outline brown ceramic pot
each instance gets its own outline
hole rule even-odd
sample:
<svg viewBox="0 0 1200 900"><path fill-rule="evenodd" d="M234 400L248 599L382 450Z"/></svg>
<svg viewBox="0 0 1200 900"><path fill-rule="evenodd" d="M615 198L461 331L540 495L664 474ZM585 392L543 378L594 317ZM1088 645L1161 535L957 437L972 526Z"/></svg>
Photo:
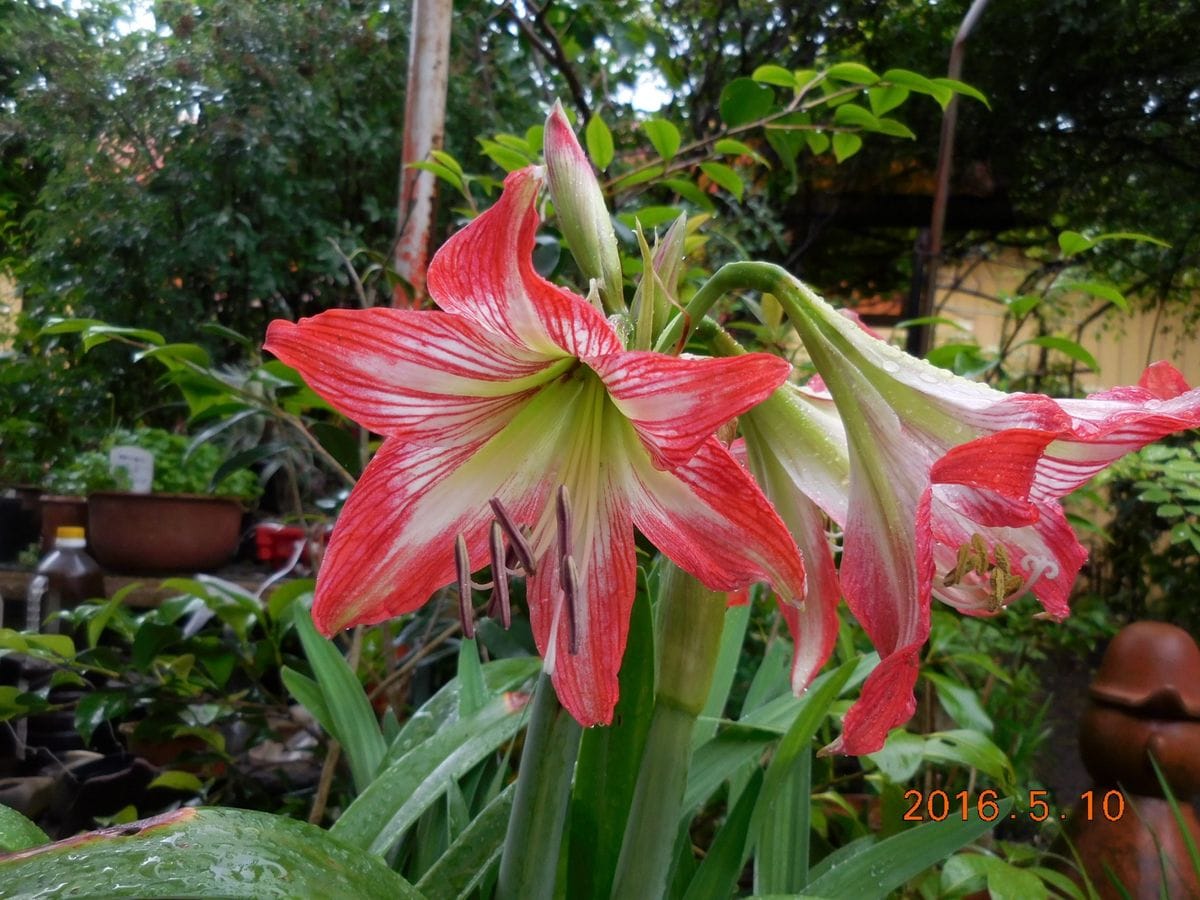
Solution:
<svg viewBox="0 0 1200 900"><path fill-rule="evenodd" d="M138 494L123 492L95 492L88 498L88 526L89 548L95 559L109 571L133 574L163 574L208 571L219 568L231 560L238 547L243 507L235 500L202 495L168 494Z"/></svg>

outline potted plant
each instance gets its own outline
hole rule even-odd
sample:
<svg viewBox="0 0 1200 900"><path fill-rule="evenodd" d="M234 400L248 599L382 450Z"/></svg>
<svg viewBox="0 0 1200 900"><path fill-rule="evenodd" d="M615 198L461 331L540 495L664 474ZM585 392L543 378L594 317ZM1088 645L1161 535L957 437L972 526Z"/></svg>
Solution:
<svg viewBox="0 0 1200 900"><path fill-rule="evenodd" d="M157 428L118 429L104 438L96 451L80 454L52 479L52 483L86 490L89 549L100 564L110 570L139 575L213 570L229 562L237 549L245 505L262 493L257 476L246 468L224 471L222 453L218 447ZM121 458L117 448L136 448L147 453L153 464L141 492L131 489L141 476L113 463Z"/></svg>

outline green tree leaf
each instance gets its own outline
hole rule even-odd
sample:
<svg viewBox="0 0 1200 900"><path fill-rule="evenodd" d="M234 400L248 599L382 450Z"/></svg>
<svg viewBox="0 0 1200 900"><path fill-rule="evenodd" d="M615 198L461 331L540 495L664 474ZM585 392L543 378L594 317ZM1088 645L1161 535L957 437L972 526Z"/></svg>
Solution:
<svg viewBox="0 0 1200 900"><path fill-rule="evenodd" d="M732 127L749 123L762 118L770 112L775 102L775 96L771 89L748 78L742 77L730 82L722 91L719 102L719 110L722 121Z"/></svg>
<svg viewBox="0 0 1200 900"><path fill-rule="evenodd" d="M664 160L668 161L674 157L680 147L681 139L678 128L670 121L660 118L653 118L643 123L642 127L657 152Z"/></svg>
<svg viewBox="0 0 1200 900"><path fill-rule="evenodd" d="M700 165L701 170L714 182L732 194L740 201L744 192L744 184L740 176L730 167L721 163L707 162Z"/></svg>
<svg viewBox="0 0 1200 900"><path fill-rule="evenodd" d="M862 64L853 62L842 62L829 67L825 72L827 78L853 84L872 85L880 81L879 76L868 67Z"/></svg>
<svg viewBox="0 0 1200 900"><path fill-rule="evenodd" d="M1044 347L1055 350L1086 366L1093 371L1099 371L1099 365L1093 356L1077 342L1069 338L1050 335L1052 336L1039 336L1023 343Z"/></svg>
<svg viewBox="0 0 1200 900"><path fill-rule="evenodd" d="M758 66L752 73L751 78L757 82L789 88L796 88L798 83L792 71L777 65L767 64Z"/></svg>
<svg viewBox="0 0 1200 900"><path fill-rule="evenodd" d="M589 120L585 129L585 139L589 157L597 168L602 171L608 168L614 157L614 144L612 135L608 127L597 112Z"/></svg>
<svg viewBox="0 0 1200 900"><path fill-rule="evenodd" d="M833 135L832 144L836 160L840 163L855 155L862 147L862 138L854 133L838 132Z"/></svg>

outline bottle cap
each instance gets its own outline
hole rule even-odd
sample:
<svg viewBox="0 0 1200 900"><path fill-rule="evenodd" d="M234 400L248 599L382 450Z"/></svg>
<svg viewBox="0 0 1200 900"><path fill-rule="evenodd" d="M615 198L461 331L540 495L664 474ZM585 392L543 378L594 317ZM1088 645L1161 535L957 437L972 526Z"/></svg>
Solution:
<svg viewBox="0 0 1200 900"><path fill-rule="evenodd" d="M85 539L86 535L86 531L84 527L78 526L58 526L56 532L56 538L75 539Z"/></svg>

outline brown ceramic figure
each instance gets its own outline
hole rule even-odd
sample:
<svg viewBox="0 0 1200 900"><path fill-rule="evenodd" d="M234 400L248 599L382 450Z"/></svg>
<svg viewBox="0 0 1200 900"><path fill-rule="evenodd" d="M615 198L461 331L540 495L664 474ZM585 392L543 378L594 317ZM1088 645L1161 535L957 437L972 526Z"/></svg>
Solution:
<svg viewBox="0 0 1200 900"><path fill-rule="evenodd" d="M1184 836L1155 775L1150 759L1156 759L1179 804L1185 826L1200 846L1200 826L1190 801L1200 792L1200 649L1186 630L1161 622L1137 622L1126 627L1114 638L1089 689L1089 702L1080 726L1080 755L1095 783L1088 802L1081 801L1071 815L1068 834L1094 887L1103 898L1200 897L1200 876L1191 863ZM1099 799L1120 787L1125 803L1102 806ZM1124 892L1112 880L1119 880Z"/></svg>

